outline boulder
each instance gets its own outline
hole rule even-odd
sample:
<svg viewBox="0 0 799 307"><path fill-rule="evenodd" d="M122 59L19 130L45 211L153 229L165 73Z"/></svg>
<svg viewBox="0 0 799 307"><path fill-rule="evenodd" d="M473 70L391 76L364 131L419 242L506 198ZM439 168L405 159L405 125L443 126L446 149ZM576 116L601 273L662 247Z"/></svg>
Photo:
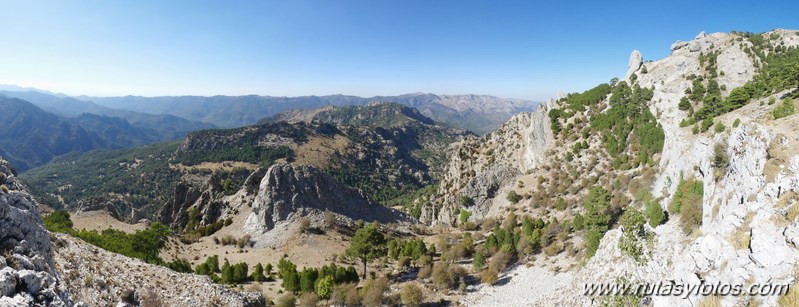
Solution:
<svg viewBox="0 0 799 307"><path fill-rule="evenodd" d="M674 51L681 49L687 46L688 44L688 42L686 42L678 40L679 41L677 41L671 45L671 50Z"/></svg>

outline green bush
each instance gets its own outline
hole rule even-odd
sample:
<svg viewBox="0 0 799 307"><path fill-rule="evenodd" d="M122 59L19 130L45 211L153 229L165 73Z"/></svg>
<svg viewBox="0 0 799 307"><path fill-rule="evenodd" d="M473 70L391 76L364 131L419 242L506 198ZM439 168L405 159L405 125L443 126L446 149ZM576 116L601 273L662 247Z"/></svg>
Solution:
<svg viewBox="0 0 799 307"><path fill-rule="evenodd" d="M512 190L507 193L506 199L512 203L512 204L516 204L517 203L521 200L521 196L517 194L514 190Z"/></svg>
<svg viewBox="0 0 799 307"><path fill-rule="evenodd" d="M325 299L329 299L333 292L333 288L335 284L333 277L329 275L319 279L315 286L316 293L320 298Z"/></svg>
<svg viewBox="0 0 799 307"><path fill-rule="evenodd" d="M46 229L53 232L69 233L72 231L73 223L70 218L69 213L65 210L57 210L52 213L48 215L43 219L45 224Z"/></svg>
<svg viewBox="0 0 799 307"><path fill-rule="evenodd" d="M645 203L645 214L648 220L651 227L655 227L664 223L666 219L666 216L664 211L658 202L654 200L650 200Z"/></svg>
<svg viewBox="0 0 799 307"><path fill-rule="evenodd" d="M737 128L740 124L741 122L740 118L736 118L734 122L733 123L733 128Z"/></svg>
<svg viewBox="0 0 799 307"><path fill-rule="evenodd" d="M460 224L462 225L466 224L466 223L471 216L472 214L472 212L464 209L461 209L459 215Z"/></svg>
<svg viewBox="0 0 799 307"><path fill-rule="evenodd" d="M484 258L481 253L480 254L479 252L475 254L472 263L472 265L475 270L481 270L485 265Z"/></svg>
<svg viewBox="0 0 799 307"><path fill-rule="evenodd" d="M673 214L680 214L680 224L685 233L690 233L696 227L701 225L702 217L702 210L703 186L702 182L694 179L686 180L681 179L678 185L672 202L669 207L669 211Z"/></svg>
<svg viewBox="0 0 799 307"><path fill-rule="evenodd" d="M596 228L591 228L587 230L585 235L586 239L586 255L591 258L596 252L600 244L600 241L604 235L604 232Z"/></svg>
<svg viewBox="0 0 799 307"><path fill-rule="evenodd" d="M792 99L790 98L785 98L782 103L772 111L772 113L775 119L778 119L786 117L794 114L795 112L795 106Z"/></svg>
<svg viewBox="0 0 799 307"><path fill-rule="evenodd" d="M647 237L646 236L644 225L645 221L644 216L640 211L629 209L620 217L620 223L624 229L624 233L619 240L619 249L630 256L637 261L643 261L643 248L639 241L639 239Z"/></svg>
<svg viewBox="0 0 799 307"><path fill-rule="evenodd" d="M690 109L691 107L691 105L689 99L686 97L682 97L680 101L678 106L679 110L686 111Z"/></svg>
<svg viewBox="0 0 799 307"><path fill-rule="evenodd" d="M721 133L725 131L726 130L726 126L723 123L719 122L715 124L715 132L717 133Z"/></svg>

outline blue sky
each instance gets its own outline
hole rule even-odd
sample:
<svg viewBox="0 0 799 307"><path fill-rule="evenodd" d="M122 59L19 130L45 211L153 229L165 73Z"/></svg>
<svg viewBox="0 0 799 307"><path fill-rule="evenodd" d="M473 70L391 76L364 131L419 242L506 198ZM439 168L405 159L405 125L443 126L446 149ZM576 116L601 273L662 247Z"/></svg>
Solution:
<svg viewBox="0 0 799 307"><path fill-rule="evenodd" d="M252 94L282 96L345 94L366 96L424 92L443 94L485 94L542 101L561 92L581 91L625 73L630 51L640 49L646 59L657 59L668 55L671 42L692 39L698 32L739 31L765 32L774 28L799 29L798 1L724 1L700 3L673 1L648 4L641 1L546 1L381 1L288 0L278 1L0 1L0 83L30 86L73 95L235 95Z"/></svg>

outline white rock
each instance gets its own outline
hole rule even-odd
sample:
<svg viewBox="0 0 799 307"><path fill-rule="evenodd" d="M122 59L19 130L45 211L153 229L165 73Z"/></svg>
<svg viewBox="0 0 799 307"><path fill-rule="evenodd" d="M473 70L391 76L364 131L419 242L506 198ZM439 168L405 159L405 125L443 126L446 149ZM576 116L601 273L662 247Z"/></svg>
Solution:
<svg viewBox="0 0 799 307"><path fill-rule="evenodd" d="M17 281L16 275L14 274L15 272L11 267L7 267L0 270L0 294L3 296L10 296L14 294L16 289Z"/></svg>
<svg viewBox="0 0 799 307"><path fill-rule="evenodd" d="M634 73L639 70L643 62L642 54L637 50L633 50L630 56L628 64L628 69L626 74L625 79L629 79L633 73Z"/></svg>

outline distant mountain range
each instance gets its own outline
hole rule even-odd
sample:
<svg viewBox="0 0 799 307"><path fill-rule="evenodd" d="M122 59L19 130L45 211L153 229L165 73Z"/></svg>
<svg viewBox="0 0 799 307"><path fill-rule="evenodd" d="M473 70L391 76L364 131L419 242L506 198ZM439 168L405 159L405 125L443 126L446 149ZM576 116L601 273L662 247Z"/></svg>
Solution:
<svg viewBox="0 0 799 307"><path fill-rule="evenodd" d="M90 97L84 96L74 97L79 100L91 101L99 105L111 108L151 114L169 114L192 120L211 123L220 127L237 127L253 124L259 120L292 109L314 109L326 106L349 106L366 105L372 102L395 102L418 109L423 115L443 124L456 128L469 130L481 134L491 131L517 113L537 109L538 103L525 100L511 99L482 95L440 95L419 93L396 96L377 96L368 98L344 95L285 97L259 96L222 96L204 97L200 96L148 97L135 96L115 97Z"/></svg>
<svg viewBox="0 0 799 307"><path fill-rule="evenodd" d="M94 149L113 147L108 141L96 134L55 115L44 111L30 103L21 99L9 98L0 96L0 120L3 124L3 129L0 129L0 155L6 158L20 171L24 171L32 167L46 163L57 156L72 152L82 152Z"/></svg>

